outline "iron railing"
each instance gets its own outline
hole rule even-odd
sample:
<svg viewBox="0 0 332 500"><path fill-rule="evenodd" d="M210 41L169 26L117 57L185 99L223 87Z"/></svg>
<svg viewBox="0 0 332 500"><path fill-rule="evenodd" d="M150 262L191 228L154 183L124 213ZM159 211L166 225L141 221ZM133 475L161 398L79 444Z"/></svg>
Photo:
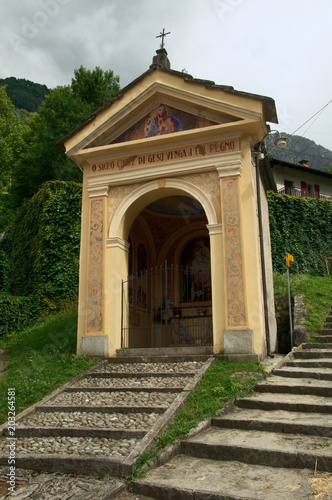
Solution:
<svg viewBox="0 0 332 500"><path fill-rule="evenodd" d="M319 193L308 191L310 190L302 190L299 188L282 188L278 190L278 194L287 194L287 195L299 197L304 198L315 198L323 200L332 200L332 195L327 195Z"/></svg>
<svg viewBox="0 0 332 500"><path fill-rule="evenodd" d="M209 272L203 271L194 272L189 268L168 266L166 261L164 266L157 266L140 275L128 276L126 280L122 280L122 318L121 322L122 334L122 348L201 346L213 346L212 311L211 281Z"/></svg>

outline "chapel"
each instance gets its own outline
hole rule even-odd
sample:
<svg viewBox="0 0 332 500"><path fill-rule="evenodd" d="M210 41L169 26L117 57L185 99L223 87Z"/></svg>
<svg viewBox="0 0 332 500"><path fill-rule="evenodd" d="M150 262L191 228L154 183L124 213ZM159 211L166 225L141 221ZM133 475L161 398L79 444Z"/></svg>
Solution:
<svg viewBox="0 0 332 500"><path fill-rule="evenodd" d="M77 352L100 357L114 357L120 349L134 349L148 353L160 348L165 352L200 352L226 355L229 359L259 361L277 349L277 343L266 191L273 188L269 166L257 157L256 150L269 131L267 122L278 123L275 104L272 98L236 90L232 86L219 85L172 69L163 41L148 70L128 85L58 144L83 171L83 183Z"/></svg>

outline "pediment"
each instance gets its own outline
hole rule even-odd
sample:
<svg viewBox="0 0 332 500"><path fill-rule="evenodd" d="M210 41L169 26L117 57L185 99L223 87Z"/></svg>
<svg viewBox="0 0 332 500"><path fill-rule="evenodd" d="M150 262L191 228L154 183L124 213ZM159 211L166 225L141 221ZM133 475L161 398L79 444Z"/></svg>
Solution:
<svg viewBox="0 0 332 500"><path fill-rule="evenodd" d="M191 130L220 128L248 120L257 122L260 118L260 114L251 106L243 105L241 99L236 100L231 96L219 89L208 90L202 85L190 85L182 82L182 87L176 86L177 80L167 81L153 80L150 74L150 81L143 80L115 98L98 111L68 137L63 140L66 144L66 153L70 156L88 152L96 149L111 148L124 143L134 143L144 141L152 141L161 135L180 134L188 136Z"/></svg>
<svg viewBox="0 0 332 500"><path fill-rule="evenodd" d="M84 149L109 145L151 138L172 133L182 133L190 130L221 125L240 120L244 118L241 114L235 114L233 109L229 110L227 106L223 109L220 102L214 102L200 96L156 83L136 97L135 101L122 108L119 113L110 117L99 129L104 129L102 133L87 144ZM130 106L129 114L127 111ZM137 104L134 108L133 104Z"/></svg>
<svg viewBox="0 0 332 500"><path fill-rule="evenodd" d="M188 112L180 110L162 103L148 113L141 119L118 137L112 141L112 144L119 143L148 138L200 128L218 125L218 122L210 120L202 116L198 116Z"/></svg>

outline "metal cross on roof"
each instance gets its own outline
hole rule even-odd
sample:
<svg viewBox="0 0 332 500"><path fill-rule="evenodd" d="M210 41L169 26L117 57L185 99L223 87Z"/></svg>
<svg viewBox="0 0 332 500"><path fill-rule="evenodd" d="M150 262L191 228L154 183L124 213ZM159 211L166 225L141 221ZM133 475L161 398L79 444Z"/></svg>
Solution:
<svg viewBox="0 0 332 500"><path fill-rule="evenodd" d="M165 28L163 28L163 32L160 32L160 35L156 36L156 38L162 38L161 47L162 48L164 48L164 40L165 36L166 36L172 32L169 32L165 33Z"/></svg>

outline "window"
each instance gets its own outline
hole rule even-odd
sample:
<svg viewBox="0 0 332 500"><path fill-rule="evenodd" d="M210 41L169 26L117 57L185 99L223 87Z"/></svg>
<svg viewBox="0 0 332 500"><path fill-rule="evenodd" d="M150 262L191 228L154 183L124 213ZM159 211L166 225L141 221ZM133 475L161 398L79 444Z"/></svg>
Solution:
<svg viewBox="0 0 332 500"><path fill-rule="evenodd" d="M306 182L302 181L301 182L301 197L306 197L307 195L307 186Z"/></svg>
<svg viewBox="0 0 332 500"><path fill-rule="evenodd" d="M285 194L291 195L293 191L293 182L291 181L285 180Z"/></svg>

